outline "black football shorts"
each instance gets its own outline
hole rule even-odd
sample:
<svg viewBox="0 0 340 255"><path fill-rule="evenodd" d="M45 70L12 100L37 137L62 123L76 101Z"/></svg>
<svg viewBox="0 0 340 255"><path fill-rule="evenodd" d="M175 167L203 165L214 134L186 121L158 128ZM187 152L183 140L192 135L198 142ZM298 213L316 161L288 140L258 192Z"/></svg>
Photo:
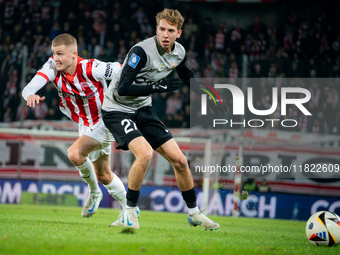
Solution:
<svg viewBox="0 0 340 255"><path fill-rule="evenodd" d="M156 115L152 107L151 106L147 106L139 109L134 113L126 113L119 111L109 111L102 110L102 114L103 120L106 126L110 131L118 144L117 149L128 150L128 145L133 139L137 137L142 136L147 140L154 150L156 149L169 140L173 137L171 133L164 125Z"/></svg>

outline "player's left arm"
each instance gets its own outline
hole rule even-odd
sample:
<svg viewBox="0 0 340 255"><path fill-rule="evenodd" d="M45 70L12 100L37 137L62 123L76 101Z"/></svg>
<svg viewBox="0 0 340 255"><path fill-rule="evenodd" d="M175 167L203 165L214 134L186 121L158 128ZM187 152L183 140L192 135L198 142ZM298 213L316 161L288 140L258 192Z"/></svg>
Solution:
<svg viewBox="0 0 340 255"><path fill-rule="evenodd" d="M194 72L191 68L189 68L186 62L186 56L183 61L176 67L176 70L179 76L186 85L193 91L197 94L200 95L205 92L202 89L203 86L201 84L197 79L197 78ZM219 104L213 102L212 98L209 97L207 101L208 101L208 104L213 111L217 113L220 112L222 113L227 112L227 107L222 103L224 102L218 103Z"/></svg>
<svg viewBox="0 0 340 255"><path fill-rule="evenodd" d="M202 92L200 89L200 85L197 81L194 71L190 68L188 66L186 62L187 57L185 56L184 60L176 67L176 70L179 76L184 83L197 94L202 94ZM195 83L195 84L190 85L190 79L194 79Z"/></svg>
<svg viewBox="0 0 340 255"><path fill-rule="evenodd" d="M118 62L103 62L96 59L95 59L92 64L92 72L93 78L97 80L97 81L102 79L111 80L113 79L120 70L121 68L121 64Z"/></svg>

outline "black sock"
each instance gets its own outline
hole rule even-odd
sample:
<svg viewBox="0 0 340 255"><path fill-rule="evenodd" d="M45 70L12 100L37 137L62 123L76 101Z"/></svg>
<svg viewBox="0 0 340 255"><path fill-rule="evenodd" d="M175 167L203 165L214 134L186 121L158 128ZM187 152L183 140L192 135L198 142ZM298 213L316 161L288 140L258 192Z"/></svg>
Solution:
<svg viewBox="0 0 340 255"><path fill-rule="evenodd" d="M182 191L182 195L184 200L185 201L188 208L195 208L197 206L196 199L196 193L194 188L191 189L187 191Z"/></svg>
<svg viewBox="0 0 340 255"><path fill-rule="evenodd" d="M127 205L130 207L136 207L137 205L138 200L140 192L139 190L137 191L132 190L128 188L127 194L126 195L127 201Z"/></svg>

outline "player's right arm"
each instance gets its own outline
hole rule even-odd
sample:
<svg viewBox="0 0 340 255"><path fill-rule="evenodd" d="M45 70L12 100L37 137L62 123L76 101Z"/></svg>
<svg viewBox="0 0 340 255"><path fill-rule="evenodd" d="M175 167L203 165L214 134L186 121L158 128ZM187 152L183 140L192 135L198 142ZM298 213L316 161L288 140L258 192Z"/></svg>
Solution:
<svg viewBox="0 0 340 255"><path fill-rule="evenodd" d="M27 106L32 107L34 108L36 104L38 104L46 99L44 98L46 97L39 97L41 96L34 94L38 91L47 84L47 83L55 78L57 72L56 67L54 60L51 57L36 74L32 79L25 87L22 92L23 99L24 98L27 102Z"/></svg>
<svg viewBox="0 0 340 255"><path fill-rule="evenodd" d="M153 93L158 93L172 91L178 89L181 85L180 79L176 78L165 79L155 84L143 84L143 82L136 79L137 76L141 70L147 63L147 56L143 48L136 46L130 50L128 55L126 63L124 64L118 87L118 92L119 96L147 96Z"/></svg>

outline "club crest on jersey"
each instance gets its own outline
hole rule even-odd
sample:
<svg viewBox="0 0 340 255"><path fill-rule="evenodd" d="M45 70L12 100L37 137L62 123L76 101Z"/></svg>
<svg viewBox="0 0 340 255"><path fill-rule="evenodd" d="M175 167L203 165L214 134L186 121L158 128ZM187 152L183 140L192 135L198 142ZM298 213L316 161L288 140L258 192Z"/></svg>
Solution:
<svg viewBox="0 0 340 255"><path fill-rule="evenodd" d="M89 87L89 84L86 82L80 82L80 86L83 88L85 88Z"/></svg>
<svg viewBox="0 0 340 255"><path fill-rule="evenodd" d="M160 66L158 70L161 71L163 71L166 67L167 66L161 65Z"/></svg>
<svg viewBox="0 0 340 255"><path fill-rule="evenodd" d="M173 69L177 66L176 63L172 63L171 67L169 68L172 69Z"/></svg>
<svg viewBox="0 0 340 255"><path fill-rule="evenodd" d="M140 57L134 53L133 53L128 62L128 65L135 69L137 65L140 60Z"/></svg>

